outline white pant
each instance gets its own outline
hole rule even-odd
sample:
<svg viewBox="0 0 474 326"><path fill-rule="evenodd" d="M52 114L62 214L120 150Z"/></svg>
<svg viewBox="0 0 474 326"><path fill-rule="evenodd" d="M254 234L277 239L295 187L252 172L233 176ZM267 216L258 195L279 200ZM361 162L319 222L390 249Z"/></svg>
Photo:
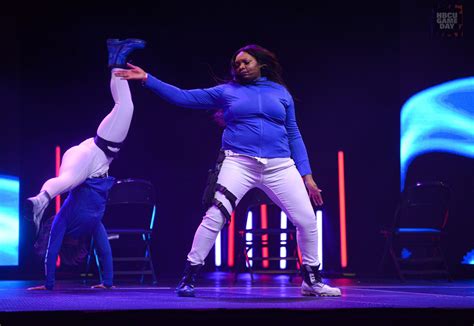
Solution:
<svg viewBox="0 0 474 326"><path fill-rule="evenodd" d="M255 187L262 189L274 203L278 205L287 215L291 222L295 225L297 232L297 239L302 255L303 264L319 265L318 248L318 232L315 214L301 176L297 170L294 161L290 158L276 158L264 159L234 154L225 158L218 177L218 183L224 186L237 197L237 204L247 191ZM216 206L210 206L195 234L192 248L187 257L191 264L203 264L216 239L219 232L225 225L225 218ZM232 208L230 203L223 194L217 191L215 197L224 204L228 211L232 213Z"/></svg>
<svg viewBox="0 0 474 326"><path fill-rule="evenodd" d="M89 138L78 145L70 148L63 155L58 177L52 178L46 181L40 191L46 190L51 198L73 189L90 177L102 175L108 171L112 158L106 156L104 152L94 143L93 138ZM118 143L123 141L126 137L130 126L133 114L133 105L129 86L127 81L115 76L112 70L110 86L111 91L115 104L112 110L102 121L98 128L97 133L100 137L109 141Z"/></svg>

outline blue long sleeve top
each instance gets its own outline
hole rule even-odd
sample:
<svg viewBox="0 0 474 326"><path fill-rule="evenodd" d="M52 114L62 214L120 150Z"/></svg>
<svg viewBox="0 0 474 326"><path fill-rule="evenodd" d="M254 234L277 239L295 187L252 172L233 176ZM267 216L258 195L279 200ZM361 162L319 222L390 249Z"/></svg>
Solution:
<svg viewBox="0 0 474 326"><path fill-rule="evenodd" d="M144 85L168 102L178 106L197 109L223 109L223 115L226 125L222 138L222 149L245 155L264 158L278 158L291 157L295 162L297 168L302 176L312 173L305 145L296 122L294 102L292 97L285 87L277 83L270 81L265 77L261 77L248 84L241 84L234 82L225 83L211 88L201 89L184 90L164 82L149 74Z"/></svg>

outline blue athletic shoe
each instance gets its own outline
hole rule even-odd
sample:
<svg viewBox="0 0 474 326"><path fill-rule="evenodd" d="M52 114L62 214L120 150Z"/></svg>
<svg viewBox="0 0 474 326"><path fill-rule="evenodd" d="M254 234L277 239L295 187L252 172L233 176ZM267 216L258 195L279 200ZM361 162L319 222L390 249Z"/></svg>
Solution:
<svg viewBox="0 0 474 326"><path fill-rule="evenodd" d="M130 53L136 49L143 49L147 43L143 40L139 39L127 39L123 40L115 39L107 39L108 55L108 64L109 68L127 68L127 58Z"/></svg>

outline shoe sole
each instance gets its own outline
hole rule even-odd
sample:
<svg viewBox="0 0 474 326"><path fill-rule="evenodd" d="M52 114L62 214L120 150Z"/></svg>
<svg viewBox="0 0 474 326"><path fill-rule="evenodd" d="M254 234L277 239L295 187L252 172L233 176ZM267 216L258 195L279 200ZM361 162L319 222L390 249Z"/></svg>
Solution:
<svg viewBox="0 0 474 326"><path fill-rule="evenodd" d="M304 296L311 296L328 297L339 297L342 295L340 294L334 294L322 293L318 293L310 291L305 290L301 290L301 294Z"/></svg>
<svg viewBox="0 0 474 326"><path fill-rule="evenodd" d="M26 200L25 210L24 214L24 218L29 221L34 221L34 206L31 200Z"/></svg>
<svg viewBox="0 0 474 326"><path fill-rule="evenodd" d="M41 226L42 218L38 223L38 212L35 212L35 206L32 200L27 199L26 201L25 216L24 216L27 221L32 222L35 226L36 235L38 235ZM46 209L43 209L43 215L45 210Z"/></svg>
<svg viewBox="0 0 474 326"><path fill-rule="evenodd" d="M37 230L36 231L37 235L38 234L41 228L41 226L44 220L44 214L46 207L45 207L39 211L36 215L34 215L33 221ZM38 217L39 216L41 217Z"/></svg>
<svg viewBox="0 0 474 326"><path fill-rule="evenodd" d="M146 42L141 40L133 41L133 39L128 41L130 42L128 43L134 43L134 45L139 45L134 50L140 49L144 49L146 45ZM114 57L113 60L114 63L117 62L118 55L119 55L123 48L126 44L118 44L120 45L111 44L107 43L107 46L118 46L119 48ZM122 65L116 64L108 64L108 67L112 69L115 68L128 69L127 62Z"/></svg>
<svg viewBox="0 0 474 326"><path fill-rule="evenodd" d="M195 294L193 293L190 294L186 293L181 293L179 292L177 293L179 297L195 297Z"/></svg>

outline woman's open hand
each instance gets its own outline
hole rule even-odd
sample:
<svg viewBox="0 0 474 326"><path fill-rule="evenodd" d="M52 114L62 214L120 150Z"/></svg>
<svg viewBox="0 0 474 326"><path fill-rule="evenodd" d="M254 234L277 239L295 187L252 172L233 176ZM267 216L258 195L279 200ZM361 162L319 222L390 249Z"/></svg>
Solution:
<svg viewBox="0 0 474 326"><path fill-rule="evenodd" d="M322 195L321 194L322 190L318 188L318 187L314 180L313 179L311 174L310 174L303 176L304 183L308 191L309 196L316 206L321 206L323 203Z"/></svg>
<svg viewBox="0 0 474 326"><path fill-rule="evenodd" d="M144 80L147 76L146 72L141 68L137 66L127 63L127 66L132 69L123 69L115 71L114 74L116 76L126 80Z"/></svg>

